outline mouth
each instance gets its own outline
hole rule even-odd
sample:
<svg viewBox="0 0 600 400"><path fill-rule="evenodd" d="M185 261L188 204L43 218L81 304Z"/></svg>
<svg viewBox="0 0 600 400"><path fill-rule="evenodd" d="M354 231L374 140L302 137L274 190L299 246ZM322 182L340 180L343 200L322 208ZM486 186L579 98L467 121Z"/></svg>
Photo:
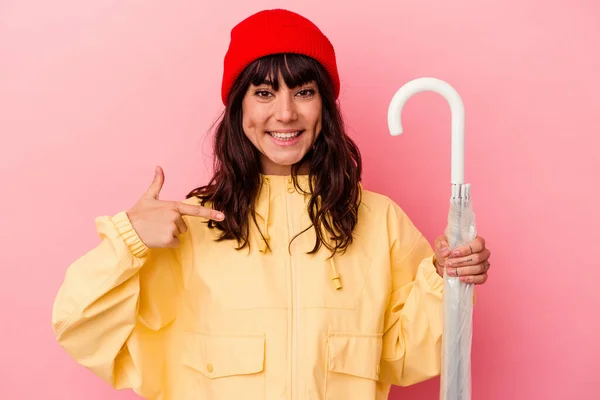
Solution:
<svg viewBox="0 0 600 400"><path fill-rule="evenodd" d="M304 131L305 130L297 130L299 131L287 132L267 131L267 134L279 141L290 141L300 136Z"/></svg>

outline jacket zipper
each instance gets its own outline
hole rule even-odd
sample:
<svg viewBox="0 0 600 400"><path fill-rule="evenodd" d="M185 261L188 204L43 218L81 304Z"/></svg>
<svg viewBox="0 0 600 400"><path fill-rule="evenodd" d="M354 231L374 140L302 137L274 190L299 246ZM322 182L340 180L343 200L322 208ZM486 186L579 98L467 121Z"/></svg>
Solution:
<svg viewBox="0 0 600 400"><path fill-rule="evenodd" d="M293 250L290 256L291 282L292 290L292 381L292 400L299 400L298 387L298 345L299 317L298 306L299 302L298 298L299 294L298 287L298 281L296 274L294 263ZM295 190L292 183L288 182L288 186L287 191L288 193L286 205L287 205L289 238L290 240L293 234L293 211L291 205L293 201L293 194ZM292 245L290 249L294 249Z"/></svg>

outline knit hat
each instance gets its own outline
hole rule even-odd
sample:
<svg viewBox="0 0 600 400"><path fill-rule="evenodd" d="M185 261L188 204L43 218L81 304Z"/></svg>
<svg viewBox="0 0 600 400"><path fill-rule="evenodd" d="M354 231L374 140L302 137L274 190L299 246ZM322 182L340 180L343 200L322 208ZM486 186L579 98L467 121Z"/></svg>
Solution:
<svg viewBox="0 0 600 400"><path fill-rule="evenodd" d="M283 9L263 10L239 22L231 31L231 38L228 50L224 59L224 67L222 85L222 101L226 105L228 95L235 81L245 68L258 58L269 55L281 53L294 53L312 57L320 63L328 73L333 84L335 99L339 96L340 85L334 49L331 43L315 24L299 14Z"/></svg>

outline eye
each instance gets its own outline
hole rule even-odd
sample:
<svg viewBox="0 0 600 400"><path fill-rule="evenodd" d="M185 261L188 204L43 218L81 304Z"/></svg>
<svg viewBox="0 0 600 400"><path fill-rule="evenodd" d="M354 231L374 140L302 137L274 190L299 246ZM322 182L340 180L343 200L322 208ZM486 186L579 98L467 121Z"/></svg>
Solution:
<svg viewBox="0 0 600 400"><path fill-rule="evenodd" d="M300 90L297 94L301 96L302 97L309 97L314 95L316 91L313 89L302 89L304 90Z"/></svg>
<svg viewBox="0 0 600 400"><path fill-rule="evenodd" d="M267 98L272 95L271 94L269 91L265 90L256 90L255 92L255 96L262 98Z"/></svg>

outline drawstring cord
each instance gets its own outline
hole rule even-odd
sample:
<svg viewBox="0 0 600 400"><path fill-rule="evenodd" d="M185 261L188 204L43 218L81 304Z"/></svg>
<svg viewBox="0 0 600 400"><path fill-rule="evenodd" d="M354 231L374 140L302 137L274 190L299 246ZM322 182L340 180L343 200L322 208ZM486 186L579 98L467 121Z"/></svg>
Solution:
<svg viewBox="0 0 600 400"><path fill-rule="evenodd" d="M329 261L331 269L331 279L333 282L334 286L336 290L340 290L342 287L341 281L341 277L337 270L334 259L334 255L332 253L332 255L329 259Z"/></svg>
<svg viewBox="0 0 600 400"><path fill-rule="evenodd" d="M269 177L265 178L266 184L266 201L267 205L266 214L264 220L264 232L263 237L261 241L259 251L262 253L266 253L269 248L269 243L270 237L268 233L269 214L270 208L270 182Z"/></svg>

